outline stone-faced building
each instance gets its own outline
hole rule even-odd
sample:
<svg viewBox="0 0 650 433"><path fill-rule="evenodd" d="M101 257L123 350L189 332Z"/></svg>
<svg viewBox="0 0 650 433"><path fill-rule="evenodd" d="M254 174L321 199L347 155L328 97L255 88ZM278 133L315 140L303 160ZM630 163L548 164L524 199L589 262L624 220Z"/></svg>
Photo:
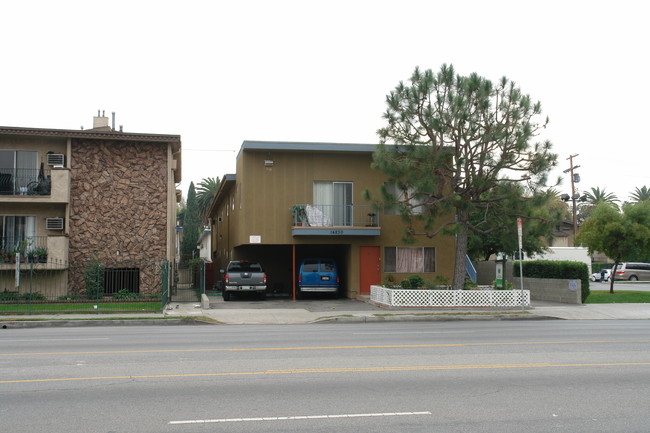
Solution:
<svg viewBox="0 0 650 433"><path fill-rule="evenodd" d="M8 259L17 251L27 255L45 251L48 261L40 266L61 270L61 278L67 279L67 285L55 285L58 292L66 289L68 293L43 293L46 287L37 288L45 295L63 295L84 290L82 265L95 258L107 269L129 270L131 278L129 290L145 293L156 293L160 290L161 274L148 264L166 260L173 262L175 255L176 206L181 196L175 185L181 180L181 138L177 135L140 134L117 131L107 123L109 118L97 115L92 130L71 130L0 127L0 266L11 266Z"/></svg>

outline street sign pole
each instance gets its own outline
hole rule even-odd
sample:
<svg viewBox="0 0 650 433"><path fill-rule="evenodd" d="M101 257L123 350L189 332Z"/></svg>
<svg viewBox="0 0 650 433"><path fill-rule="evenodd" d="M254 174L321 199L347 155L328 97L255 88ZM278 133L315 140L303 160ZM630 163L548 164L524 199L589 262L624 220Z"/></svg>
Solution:
<svg viewBox="0 0 650 433"><path fill-rule="evenodd" d="M523 280L523 264L522 266L523 258L522 251L523 241L522 219L517 217L518 240L519 253L520 279L520 295L522 307L522 310L524 310L524 301Z"/></svg>

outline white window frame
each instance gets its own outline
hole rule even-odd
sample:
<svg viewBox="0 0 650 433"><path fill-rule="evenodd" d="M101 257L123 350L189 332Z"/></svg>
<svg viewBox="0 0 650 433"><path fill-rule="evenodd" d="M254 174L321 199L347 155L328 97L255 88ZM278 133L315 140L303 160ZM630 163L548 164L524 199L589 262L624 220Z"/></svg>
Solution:
<svg viewBox="0 0 650 433"><path fill-rule="evenodd" d="M436 247L396 247L386 246L384 249L384 273L409 273L413 274L428 273L436 273Z"/></svg>

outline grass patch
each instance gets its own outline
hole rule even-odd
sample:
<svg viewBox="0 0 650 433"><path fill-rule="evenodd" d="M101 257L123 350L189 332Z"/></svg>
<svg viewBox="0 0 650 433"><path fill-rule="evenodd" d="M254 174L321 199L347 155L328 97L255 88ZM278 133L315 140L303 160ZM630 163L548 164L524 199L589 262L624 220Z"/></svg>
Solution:
<svg viewBox="0 0 650 433"><path fill-rule="evenodd" d="M650 303L650 292L633 291L625 290L617 290L612 294L610 294L609 290L600 291L592 290L585 302L587 304L621 303Z"/></svg>
<svg viewBox="0 0 650 433"><path fill-rule="evenodd" d="M5 314L70 314L123 313L127 312L140 313L157 313L162 311L161 301L155 301L153 302L118 302L94 303L90 302L86 303L26 303L14 303L0 304L0 315Z"/></svg>

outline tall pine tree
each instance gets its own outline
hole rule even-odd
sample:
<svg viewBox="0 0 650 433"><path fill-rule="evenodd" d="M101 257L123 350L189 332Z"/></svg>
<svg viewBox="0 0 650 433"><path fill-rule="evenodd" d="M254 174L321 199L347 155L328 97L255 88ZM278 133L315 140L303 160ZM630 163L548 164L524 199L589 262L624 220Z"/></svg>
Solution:
<svg viewBox="0 0 650 433"><path fill-rule="evenodd" d="M408 84L401 83L386 97L387 109L384 115L387 125L379 130L380 144L375 152L373 167L383 171L397 190L397 194L385 188L381 191L385 205L397 208L407 223L407 239L419 235L432 236L440 232L457 236L453 288L462 289L465 277L465 262L470 231L480 232L484 229L473 219L473 215L481 215L479 221L490 221L491 217L509 213L506 205L516 198L503 196L525 191L529 194L537 193L545 183L548 171L555 165L557 156L551 152L550 142L532 143L548 120L537 121L541 113L541 104L534 102L509 80L504 77L495 84L476 74L462 76L455 73L453 66L443 65L438 73L416 68ZM409 224L413 220L423 221L425 233L416 233ZM526 185L526 188L503 188L506 183ZM517 218L513 218L506 223L514 226Z"/></svg>

